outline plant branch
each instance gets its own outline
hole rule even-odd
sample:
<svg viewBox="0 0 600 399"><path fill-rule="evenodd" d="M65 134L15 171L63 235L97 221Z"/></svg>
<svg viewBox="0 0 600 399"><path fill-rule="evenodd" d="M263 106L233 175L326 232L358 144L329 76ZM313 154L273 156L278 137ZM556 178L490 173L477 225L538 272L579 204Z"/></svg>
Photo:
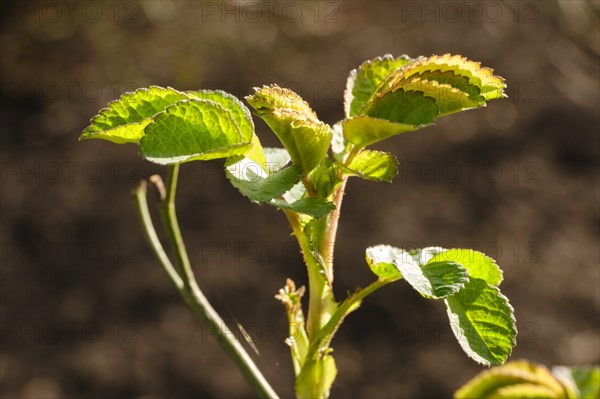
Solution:
<svg viewBox="0 0 600 399"><path fill-rule="evenodd" d="M139 185L132 191L132 195L134 196L139 218L142 224L143 230L148 241L157 259L175 286L180 290L184 287L183 281L178 273L173 266L166 253L159 239L150 216L147 200L147 185L146 181L140 181Z"/></svg>
<svg viewBox="0 0 600 399"><path fill-rule="evenodd" d="M335 208L329 215L325 233L321 242L321 246L326 265L325 273L329 283L333 285L334 273L333 267L335 246L339 221L343 197L345 193L346 186L349 176L343 176L340 171L340 176L341 182L333 194L333 200ZM347 165L360 153L362 149L352 145L344 159L344 164Z"/></svg>
<svg viewBox="0 0 600 399"><path fill-rule="evenodd" d="M163 250L151 221L147 206L145 181L135 192L136 201L144 230L149 241L161 263L174 283L183 299L203 322L203 327L208 329L210 333L214 335L222 348L236 364L250 385L260 398L278 398L276 393L266 380L252 359L235 336L209 302L197 284L182 237L176 216L175 205L175 196L179 165L169 166L169 172L167 180L167 187L164 199L160 204L161 214L178 264L182 273L181 277L174 269Z"/></svg>
<svg viewBox="0 0 600 399"><path fill-rule="evenodd" d="M176 190L178 178L179 164L169 165L164 198L159 204L160 213L173 251L177 266L178 266L182 276L184 284L187 286L194 280L194 276L181 233L175 211L175 204Z"/></svg>
<svg viewBox="0 0 600 399"><path fill-rule="evenodd" d="M358 290L341 303L323 328L319 330L317 338L312 340L309 349L307 356L307 359L309 359L317 354L320 349L328 347L334 335L342 323L346 316L356 309L357 309L363 299L370 294L393 281L394 280L389 280L379 279L366 287Z"/></svg>
<svg viewBox="0 0 600 399"><path fill-rule="evenodd" d="M327 227L321 246L324 252L323 255L326 265L326 276L331 285L333 284L334 274L333 267L334 253L338 227L341 210L342 200L343 198L348 177L344 175L340 184L334 193L333 200L335 208L329 216Z"/></svg>
<svg viewBox="0 0 600 399"><path fill-rule="evenodd" d="M312 251L311 244L309 240L301 227L298 215L292 211L284 210L298 242L307 268L309 292L309 302L306 325L306 329L310 342L314 339L321 326L323 320L329 320L331 309L335 307L335 302L333 296L333 292L324 274L324 267L315 256Z"/></svg>

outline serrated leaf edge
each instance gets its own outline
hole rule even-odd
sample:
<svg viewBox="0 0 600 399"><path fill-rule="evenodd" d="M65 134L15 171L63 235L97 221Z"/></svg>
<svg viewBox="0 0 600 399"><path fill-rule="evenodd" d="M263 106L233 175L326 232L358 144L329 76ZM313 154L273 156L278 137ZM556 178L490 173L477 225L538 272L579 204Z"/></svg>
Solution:
<svg viewBox="0 0 600 399"><path fill-rule="evenodd" d="M135 90L122 93L119 98L109 101L106 106L102 108L89 120L90 124L84 129L79 137L79 141L94 138L95 135L108 132L127 125L141 125L144 121L133 122L103 130L89 131L89 129L93 127L94 121L100 118L103 112L110 111L111 109L111 105L118 103L124 99L124 97L130 97L142 92L148 92L153 89L166 90L172 90L186 97L190 98L188 93L180 91L169 86L163 87L155 85L152 85L148 87L139 88ZM165 109L156 113L152 116L145 119L153 119L158 114L167 110ZM127 141L127 143L137 143L132 141ZM169 107L174 105L177 103L169 105ZM184 102L185 100L179 100Z"/></svg>
<svg viewBox="0 0 600 399"><path fill-rule="evenodd" d="M501 292L499 288L490 284L486 282L489 288L491 288L496 291L501 298L504 299L509 309L509 313L511 321L511 330L514 334L512 340L510 349L507 354L505 359L500 363L492 363L481 357L477 358L470 353L466 351L461 347L465 353L469 357L477 363L487 366L495 365L499 365L506 361L511 355L513 350L516 345L517 341L518 330L516 324L516 318L514 314L514 308L510 303L508 298ZM452 296L446 298L443 298L447 309L447 313L450 318L451 313L450 308L447 302ZM464 332L461 328L461 335L464 336ZM457 292L461 292L462 290Z"/></svg>
<svg viewBox="0 0 600 399"><path fill-rule="evenodd" d="M209 103L226 112L233 124L237 129L240 139L244 139L243 135L239 126L232 115L230 111L218 103L210 100L204 100L196 98L190 98L185 100L181 100L167 107L162 111L154 115L151 120L153 120L161 114L168 114L168 112L184 103L188 103L192 102L196 103ZM252 147L252 140L248 142L242 142L232 145L223 147L215 148L205 152L188 156L176 157L181 159L173 163L182 163L194 161L200 156L209 154L230 148L238 148L249 145L248 152ZM138 153L141 158L153 163L160 164L172 164L170 163L163 163L147 158L142 152L143 141L147 137L145 133L139 141L139 149Z"/></svg>
<svg viewBox="0 0 600 399"><path fill-rule="evenodd" d="M358 67L351 70L347 79L343 97L344 99L344 107L345 117L348 118L350 117L350 109L354 96L352 93L354 86L355 81L359 71L367 66L376 62L393 61L399 59L403 59L412 60L409 56L405 54L395 57L389 53L382 56L378 56L372 59L367 60L360 64Z"/></svg>

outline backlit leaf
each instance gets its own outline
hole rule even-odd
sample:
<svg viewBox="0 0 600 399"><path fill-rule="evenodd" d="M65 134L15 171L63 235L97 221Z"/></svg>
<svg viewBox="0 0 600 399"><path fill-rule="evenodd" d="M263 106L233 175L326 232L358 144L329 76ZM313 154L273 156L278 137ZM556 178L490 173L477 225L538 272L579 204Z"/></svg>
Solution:
<svg viewBox="0 0 600 399"><path fill-rule="evenodd" d="M451 328L459 343L466 354L477 362L486 365L496 365L504 363L510 354L516 342L516 328L513 310L505 296L501 294L497 287L490 285L484 280L471 277L469 282L457 293L445 299Z"/></svg>
<svg viewBox="0 0 600 399"><path fill-rule="evenodd" d="M347 174L358 176L364 179L379 181L391 182L393 177L398 173L397 165L398 163L395 157L388 153L377 151L366 150L361 152L349 163L345 169Z"/></svg>
<svg viewBox="0 0 600 399"><path fill-rule="evenodd" d="M152 117L179 101L189 99L190 96L171 88L164 88L156 86L152 86L148 88L142 88L135 91L125 93L117 100L111 102L95 116L90 120L91 124L81 134L80 139L104 139L118 144L129 143L138 143L144 134L144 128L152 121Z"/></svg>
<svg viewBox="0 0 600 399"><path fill-rule="evenodd" d="M482 253L471 249L451 249L440 253L439 253L430 260L432 262L455 262L461 264L468 272L471 277L482 279L494 286L498 286L501 282L503 278L502 272L501 270L494 260Z"/></svg>
<svg viewBox="0 0 600 399"><path fill-rule="evenodd" d="M307 103L298 95L290 90L281 88L276 85L255 88L255 94L247 97L247 101L264 120L278 137L290 155L294 163L300 166L302 172L305 176L312 170L326 157L333 133L328 125L320 121Z"/></svg>
<svg viewBox="0 0 600 399"><path fill-rule="evenodd" d="M376 87L394 70L413 61L408 56L402 56L395 58L388 54L385 56L366 61L357 68L351 71L348 78L344 98L344 106L346 117L347 118L357 115L364 106L373 93Z"/></svg>
<svg viewBox="0 0 600 399"><path fill-rule="evenodd" d="M204 100L191 99L179 102L169 107L155 117L153 122L146 127L145 133L140 142L140 153L147 160L161 164L173 164L197 160L206 160L229 157L244 154L252 148L252 143L244 137L230 112L215 102Z"/></svg>
<svg viewBox="0 0 600 399"><path fill-rule="evenodd" d="M502 366L492 368L481 372L453 394L455 399L494 398L530 398L563 399L567 398L565 389L546 367L522 360L508 362Z"/></svg>

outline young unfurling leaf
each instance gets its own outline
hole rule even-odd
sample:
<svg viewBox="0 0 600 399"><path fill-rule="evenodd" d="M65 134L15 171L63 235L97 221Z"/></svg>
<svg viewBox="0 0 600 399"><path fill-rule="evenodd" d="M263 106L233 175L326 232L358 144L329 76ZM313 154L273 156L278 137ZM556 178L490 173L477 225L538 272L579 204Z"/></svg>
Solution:
<svg viewBox="0 0 600 399"><path fill-rule="evenodd" d="M600 370L596 367L588 367L570 368L561 366L555 367L551 371L541 365L522 360L517 360L481 372L453 394L455 399L488 398L501 398L564 399L593 399L598 398L600 391Z"/></svg>
<svg viewBox="0 0 600 399"><path fill-rule="evenodd" d="M397 134L419 129L434 123L438 117L469 109L484 106L487 101L503 97L505 85L503 79L494 75L491 69L482 67L480 63L474 62L460 56L447 54L443 56L421 57L414 60L401 59L400 66L394 69L388 68L389 74L382 79L365 102L360 101L360 111L351 106L359 103L354 97L344 125L344 136L346 140L361 148ZM373 66L361 68L366 71L374 69L381 74L385 69L381 60ZM376 65L382 65L378 70Z"/></svg>
<svg viewBox="0 0 600 399"><path fill-rule="evenodd" d="M293 162L300 167L303 175L307 175L311 171L325 158L330 144L333 132L329 126L319 120L314 112L302 98L291 90L282 88L276 85L255 88L255 94L247 97L247 101L264 120L278 137L291 156Z"/></svg>
<svg viewBox="0 0 600 399"><path fill-rule="evenodd" d="M344 103L345 113L347 118L359 114L361 110L369 99L378 85L393 71L413 61L413 60L406 56L402 56L395 58L387 53L385 56L366 61L357 68L351 71L347 81L344 97Z"/></svg>

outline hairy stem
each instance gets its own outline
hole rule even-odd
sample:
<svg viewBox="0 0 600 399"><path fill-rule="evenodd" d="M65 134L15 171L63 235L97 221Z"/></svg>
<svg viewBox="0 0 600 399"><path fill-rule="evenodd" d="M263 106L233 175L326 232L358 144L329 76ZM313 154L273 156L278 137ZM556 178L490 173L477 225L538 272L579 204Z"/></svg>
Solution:
<svg viewBox="0 0 600 399"><path fill-rule="evenodd" d="M324 265L315 257L309 240L301 227L298 214L290 211L284 211L289 221L301 249L307 269L309 290L309 304L306 325L306 330L310 341L313 340L324 320L328 320L335 305L332 288L327 281L324 274Z"/></svg>
<svg viewBox="0 0 600 399"><path fill-rule="evenodd" d="M176 260L182 274L178 274L166 255L161 245L151 221L146 198L146 185L144 181L134 192L138 211L146 236L161 264L168 274L184 300L201 320L210 333L214 335L222 348L236 364L257 395L262 398L278 398L276 393L266 380L256 365L232 332L211 305L198 286L184 244L176 216L175 207L175 194L179 165L169 166L166 195L160 205L161 214L174 252Z"/></svg>
<svg viewBox="0 0 600 399"><path fill-rule="evenodd" d="M334 277L333 267L335 244L336 240L342 202L348 177L344 176L341 183L334 193L333 199L336 209L332 211L329 217L325 234L321 246L323 250L323 255L326 265L325 273L328 280L332 285Z"/></svg>
<svg viewBox="0 0 600 399"><path fill-rule="evenodd" d="M328 218L326 229L321 243L322 255L326 263L325 274L330 284L333 284L334 274L333 266L334 262L334 253L338 227L343 197L345 193L346 185L348 180L348 176L343 176L340 170L340 176L341 182L333 194L333 201L336 209L332 211ZM354 146L352 146L345 157L344 164L348 164L353 160L355 156L359 154L362 149Z"/></svg>

